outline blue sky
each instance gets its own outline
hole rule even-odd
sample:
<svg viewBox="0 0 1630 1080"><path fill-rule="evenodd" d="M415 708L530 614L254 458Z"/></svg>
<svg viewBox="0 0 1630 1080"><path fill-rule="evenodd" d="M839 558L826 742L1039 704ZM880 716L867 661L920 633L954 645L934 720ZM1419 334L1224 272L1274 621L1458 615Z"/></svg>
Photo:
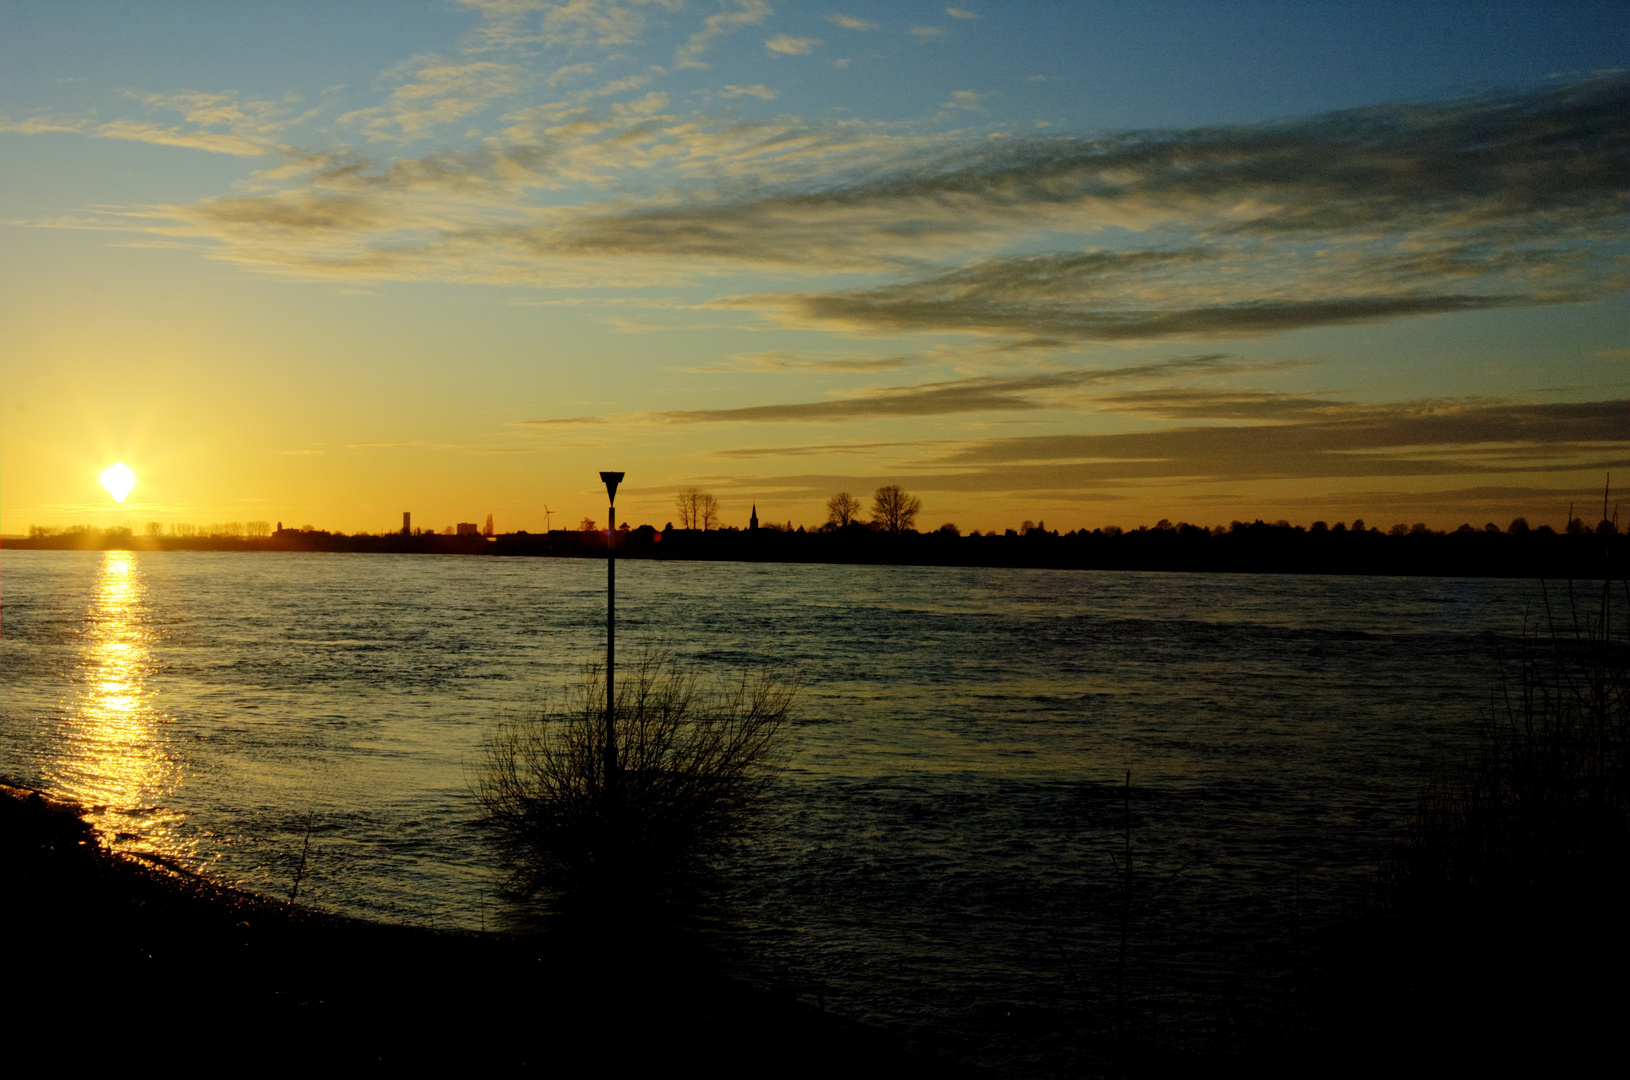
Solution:
<svg viewBox="0 0 1630 1080"><path fill-rule="evenodd" d="M628 470L625 517L662 524L677 486L708 486L734 516L819 523L828 494L900 482L923 496L926 516L986 530L1037 518L1062 527L1262 517L1430 521L1553 519L1629 457L1626 436L1627 5L1621 4L815 4L501 2L224 5L0 3L0 411L0 532L40 523L285 519L353 530L387 528L404 508L436 526L493 512L503 529L597 513L596 470ZM142 477L133 503L111 508L93 480L115 458Z"/></svg>

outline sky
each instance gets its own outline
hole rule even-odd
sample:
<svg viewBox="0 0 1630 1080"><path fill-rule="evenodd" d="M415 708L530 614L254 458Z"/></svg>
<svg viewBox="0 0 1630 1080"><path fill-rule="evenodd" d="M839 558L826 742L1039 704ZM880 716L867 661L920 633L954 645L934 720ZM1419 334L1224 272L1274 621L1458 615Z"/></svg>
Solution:
<svg viewBox="0 0 1630 1080"><path fill-rule="evenodd" d="M899 483L923 500L920 528L1002 529L1030 519L1061 529L1242 520L1556 524L1630 477L1630 3L788 3L763 0L413 0L247 4L0 2L0 534L40 525L198 524L258 520L360 532L493 519L500 532L605 519L600 469L625 471L618 520L664 525L682 486L717 495L724 519L820 524L830 495ZM135 470L137 486L118 506L96 480L116 460Z"/></svg>

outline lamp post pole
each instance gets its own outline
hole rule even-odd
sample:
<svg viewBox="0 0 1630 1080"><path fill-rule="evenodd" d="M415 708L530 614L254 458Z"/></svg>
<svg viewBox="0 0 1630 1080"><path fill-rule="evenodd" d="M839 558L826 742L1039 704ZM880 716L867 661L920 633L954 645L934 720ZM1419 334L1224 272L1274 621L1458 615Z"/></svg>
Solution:
<svg viewBox="0 0 1630 1080"><path fill-rule="evenodd" d="M615 626L615 545L616 539L615 498L617 488L625 474L621 472L601 471L600 476L608 491L607 590L607 630L606 689L604 753L604 768L607 790L615 789L618 764L614 716Z"/></svg>

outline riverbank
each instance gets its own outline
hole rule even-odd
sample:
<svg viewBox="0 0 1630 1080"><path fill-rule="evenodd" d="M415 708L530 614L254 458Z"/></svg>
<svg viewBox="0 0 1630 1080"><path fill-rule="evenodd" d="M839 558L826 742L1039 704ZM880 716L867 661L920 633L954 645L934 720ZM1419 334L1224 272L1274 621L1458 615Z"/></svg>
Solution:
<svg viewBox="0 0 1630 1080"><path fill-rule="evenodd" d="M713 1074L824 1075L857 1067L907 1073L961 1071L949 1062L909 1054L887 1033L826 1014L818 1006L711 974L684 945L626 934L602 943L560 932L526 936L442 932L341 918L213 884L159 859L145 861L108 852L73 807L28 790L0 784L0 866L6 867L0 914L8 931L10 1060L78 1062L91 1058L208 1062L234 1069L298 1069L342 1063L389 1067L566 1067L697 1069Z"/></svg>

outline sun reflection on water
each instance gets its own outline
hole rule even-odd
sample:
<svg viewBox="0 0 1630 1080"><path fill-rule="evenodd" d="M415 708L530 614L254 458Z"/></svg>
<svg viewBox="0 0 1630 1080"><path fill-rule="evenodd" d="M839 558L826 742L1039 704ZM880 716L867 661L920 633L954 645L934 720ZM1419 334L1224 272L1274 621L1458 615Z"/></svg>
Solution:
<svg viewBox="0 0 1630 1080"><path fill-rule="evenodd" d="M50 788L86 806L91 821L111 844L127 850L170 853L173 831L183 816L166 806L179 779L178 770L164 744L161 716L149 678L156 664L152 654L156 635L149 622L145 583L137 559L130 551L109 551L104 554L85 621L84 643L72 680L72 696L58 734L56 753L47 771Z"/></svg>

